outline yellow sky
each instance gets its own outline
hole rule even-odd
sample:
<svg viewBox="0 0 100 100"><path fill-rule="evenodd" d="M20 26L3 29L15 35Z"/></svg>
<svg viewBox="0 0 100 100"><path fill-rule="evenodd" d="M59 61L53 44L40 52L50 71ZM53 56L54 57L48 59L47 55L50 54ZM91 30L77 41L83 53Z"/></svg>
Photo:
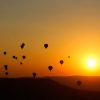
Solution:
<svg viewBox="0 0 100 100"><path fill-rule="evenodd" d="M100 45L99 47L100 41L100 1L98 0L43 0L21 0L19 1L9 0L9 2L7 0L3 1L0 1L0 55L1 55L0 59L0 63L1 77L4 76L5 71L3 67L4 63L9 65L9 76L13 77L18 76L31 76L33 72L37 72L38 77L39 76L46 76L53 75L51 76L72 75L99 75L100 67L99 69L100 63L99 65L100 53ZM87 66L86 61L91 58L96 59L97 63L97 69L93 71L87 70ZM21 57L22 55L26 55L26 60L24 61L22 67L19 63L22 61ZM23 41L26 45L24 49L25 50L21 50L19 46ZM50 73L48 69L49 64L50 65L54 66L54 70ZM46 51L44 47L43 48L44 43L48 43L49 45L48 49ZM18 60L14 61L12 58L13 54L14 55L18 56ZM60 58L64 60L64 63L62 67L59 63ZM4 50L8 52L6 56L2 55ZM69 60L68 57L70 54L71 58Z"/></svg>

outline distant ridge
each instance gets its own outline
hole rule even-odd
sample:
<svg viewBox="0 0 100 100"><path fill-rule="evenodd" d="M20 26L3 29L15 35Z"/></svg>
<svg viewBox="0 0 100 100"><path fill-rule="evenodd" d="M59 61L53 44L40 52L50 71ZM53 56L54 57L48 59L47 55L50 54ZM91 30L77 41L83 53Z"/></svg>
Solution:
<svg viewBox="0 0 100 100"><path fill-rule="evenodd" d="M0 79L0 89L1 93L0 94L0 98L2 98L2 100L10 99L11 100L35 100L33 99L37 100L41 100L42 97L42 100L100 100L100 92L94 92L84 91L76 89L66 86L62 85L55 81L51 79L47 78L36 78L38 79L30 78L19 78L15 79L11 78L5 79L7 78L3 79L4 78Z"/></svg>

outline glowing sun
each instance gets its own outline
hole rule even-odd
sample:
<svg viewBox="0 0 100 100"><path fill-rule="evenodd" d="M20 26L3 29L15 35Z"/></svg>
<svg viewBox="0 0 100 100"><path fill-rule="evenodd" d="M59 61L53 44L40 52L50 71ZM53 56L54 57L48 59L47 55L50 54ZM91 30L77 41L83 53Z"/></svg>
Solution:
<svg viewBox="0 0 100 100"><path fill-rule="evenodd" d="M97 65L96 60L91 59L87 61L88 68L91 69L95 69L96 67L96 63Z"/></svg>

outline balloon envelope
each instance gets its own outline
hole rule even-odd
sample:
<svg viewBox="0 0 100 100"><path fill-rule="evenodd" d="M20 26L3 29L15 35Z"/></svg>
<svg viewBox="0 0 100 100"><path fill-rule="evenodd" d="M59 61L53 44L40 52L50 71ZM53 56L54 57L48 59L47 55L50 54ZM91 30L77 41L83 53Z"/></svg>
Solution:
<svg viewBox="0 0 100 100"><path fill-rule="evenodd" d="M35 72L33 73L32 74L34 78L36 77L36 73Z"/></svg>
<svg viewBox="0 0 100 100"><path fill-rule="evenodd" d="M70 58L70 56L67 57Z"/></svg>
<svg viewBox="0 0 100 100"><path fill-rule="evenodd" d="M27 56L22 56L23 59L27 58L25 57Z"/></svg>
<svg viewBox="0 0 100 100"><path fill-rule="evenodd" d="M48 66L48 68L50 71L54 68L52 66Z"/></svg>
<svg viewBox="0 0 100 100"><path fill-rule="evenodd" d="M5 70L8 70L8 65L4 65Z"/></svg>
<svg viewBox="0 0 100 100"><path fill-rule="evenodd" d="M48 44L44 44L44 47L47 48L48 48Z"/></svg>
<svg viewBox="0 0 100 100"><path fill-rule="evenodd" d="M19 57L15 57L16 61L18 58Z"/></svg>
<svg viewBox="0 0 100 100"><path fill-rule="evenodd" d="M60 64L63 64L65 62L62 60L60 60Z"/></svg>
<svg viewBox="0 0 100 100"><path fill-rule="evenodd" d="M13 55L13 59L16 59L15 55L14 57Z"/></svg>
<svg viewBox="0 0 100 100"><path fill-rule="evenodd" d="M5 51L2 53L5 55L8 53Z"/></svg>
<svg viewBox="0 0 100 100"><path fill-rule="evenodd" d="M5 72L5 75L8 75L8 72Z"/></svg>
<svg viewBox="0 0 100 100"><path fill-rule="evenodd" d="M21 45L21 49L23 49L25 45L25 43L22 43Z"/></svg>
<svg viewBox="0 0 100 100"><path fill-rule="evenodd" d="M77 81L77 85L79 86L83 83L81 81Z"/></svg>
<svg viewBox="0 0 100 100"><path fill-rule="evenodd" d="M22 62L19 63L22 65Z"/></svg>

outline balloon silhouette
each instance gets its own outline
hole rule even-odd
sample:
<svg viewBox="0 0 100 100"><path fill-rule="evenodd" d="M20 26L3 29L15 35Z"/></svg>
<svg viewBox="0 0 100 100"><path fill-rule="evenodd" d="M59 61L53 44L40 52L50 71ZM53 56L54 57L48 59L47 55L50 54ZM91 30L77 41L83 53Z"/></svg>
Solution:
<svg viewBox="0 0 100 100"><path fill-rule="evenodd" d="M8 65L4 65L5 70L8 70Z"/></svg>
<svg viewBox="0 0 100 100"><path fill-rule="evenodd" d="M36 77L36 73L35 72L33 73L32 74L34 78Z"/></svg>
<svg viewBox="0 0 100 100"><path fill-rule="evenodd" d="M5 51L2 53L5 55L8 53Z"/></svg>
<svg viewBox="0 0 100 100"><path fill-rule="evenodd" d="M81 81L77 81L77 85L79 86L83 83Z"/></svg>
<svg viewBox="0 0 100 100"><path fill-rule="evenodd" d="M70 59L70 56L67 57Z"/></svg>
<svg viewBox="0 0 100 100"><path fill-rule="evenodd" d="M6 77L8 74L8 72L5 72Z"/></svg>
<svg viewBox="0 0 100 100"><path fill-rule="evenodd" d="M54 68L52 66L48 66L49 71L52 72L50 71Z"/></svg>
<svg viewBox="0 0 100 100"><path fill-rule="evenodd" d="M25 57L27 56L22 56L23 59L27 58Z"/></svg>
<svg viewBox="0 0 100 100"><path fill-rule="evenodd" d="M13 59L16 59L16 56L13 56Z"/></svg>
<svg viewBox="0 0 100 100"><path fill-rule="evenodd" d="M48 48L48 44L44 44L44 47L47 48Z"/></svg>
<svg viewBox="0 0 100 100"><path fill-rule="evenodd" d="M18 58L19 57L15 57L16 61Z"/></svg>
<svg viewBox="0 0 100 100"><path fill-rule="evenodd" d="M23 49L25 45L23 42L21 45L21 49Z"/></svg>
<svg viewBox="0 0 100 100"><path fill-rule="evenodd" d="M63 60L60 60L60 61L61 66L64 62Z"/></svg>
<svg viewBox="0 0 100 100"><path fill-rule="evenodd" d="M19 63L22 65L22 62Z"/></svg>

